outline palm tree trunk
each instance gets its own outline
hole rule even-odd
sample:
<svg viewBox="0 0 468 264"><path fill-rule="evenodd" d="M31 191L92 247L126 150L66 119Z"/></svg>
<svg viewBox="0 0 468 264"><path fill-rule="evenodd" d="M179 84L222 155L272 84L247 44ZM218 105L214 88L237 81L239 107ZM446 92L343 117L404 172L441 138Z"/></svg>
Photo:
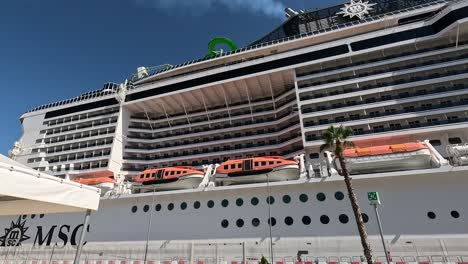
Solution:
<svg viewBox="0 0 468 264"><path fill-rule="evenodd" d="M352 207L357 225L360 236L363 249L368 264L373 264L373 259L372 252L368 238L365 224L364 223L359 205L355 194L352 185L352 179L349 175L345 161L343 155L337 155L338 157L346 185L349 197Z"/></svg>

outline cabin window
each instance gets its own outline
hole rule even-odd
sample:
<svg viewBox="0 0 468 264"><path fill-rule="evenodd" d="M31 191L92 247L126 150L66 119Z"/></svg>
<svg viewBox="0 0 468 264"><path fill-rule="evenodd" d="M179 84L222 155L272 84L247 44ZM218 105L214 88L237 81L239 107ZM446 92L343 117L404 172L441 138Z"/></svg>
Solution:
<svg viewBox="0 0 468 264"><path fill-rule="evenodd" d="M450 213L453 218L459 218L460 216L459 212L454 210L452 211L450 212L452 213Z"/></svg>
<svg viewBox="0 0 468 264"><path fill-rule="evenodd" d="M229 224L229 221L225 219L221 222L221 226L224 228L227 228Z"/></svg>
<svg viewBox="0 0 468 264"><path fill-rule="evenodd" d="M304 225L310 225L311 223L311 218L308 216L303 216L302 221Z"/></svg>
<svg viewBox="0 0 468 264"><path fill-rule="evenodd" d="M339 217L339 221L343 224L345 224L349 222L349 217L347 215L343 214L342 213Z"/></svg>
<svg viewBox="0 0 468 264"><path fill-rule="evenodd" d="M260 224L260 220L258 218L254 218L253 220L252 218L252 224L254 227L258 227Z"/></svg>
<svg viewBox="0 0 468 264"><path fill-rule="evenodd" d="M450 144L458 144L462 143L462 140L458 137L454 137L456 138L449 138L448 140Z"/></svg>
<svg viewBox="0 0 468 264"><path fill-rule="evenodd" d="M293 224L293 218L289 216L287 217L286 217L284 221L286 225L290 226L291 225Z"/></svg>
<svg viewBox="0 0 468 264"><path fill-rule="evenodd" d="M434 146L440 146L441 145L441 141L436 139L437 140L430 140L429 143Z"/></svg>
<svg viewBox="0 0 468 264"><path fill-rule="evenodd" d="M224 169L228 170L227 169L230 167L228 165L224 165Z"/></svg>
<svg viewBox="0 0 468 264"><path fill-rule="evenodd" d="M266 166L266 161L262 161L261 164L262 166Z"/></svg>
<svg viewBox="0 0 468 264"><path fill-rule="evenodd" d="M329 217L325 215L322 215L320 218L321 223L324 224L328 224L330 221Z"/></svg>
<svg viewBox="0 0 468 264"><path fill-rule="evenodd" d="M235 169L236 168L236 164L231 164L231 169Z"/></svg>

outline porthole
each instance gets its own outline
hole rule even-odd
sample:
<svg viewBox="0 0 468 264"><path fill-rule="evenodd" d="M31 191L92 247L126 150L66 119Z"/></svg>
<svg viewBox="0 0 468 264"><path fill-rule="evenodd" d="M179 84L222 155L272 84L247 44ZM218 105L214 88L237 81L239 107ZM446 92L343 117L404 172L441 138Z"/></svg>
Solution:
<svg viewBox="0 0 468 264"><path fill-rule="evenodd" d="M133 206L131 209L132 213L136 213L138 208L136 207L138 206Z"/></svg>
<svg viewBox="0 0 468 264"><path fill-rule="evenodd" d="M335 192L335 196L336 200L343 200L344 198L344 193L340 191L336 191L338 192Z"/></svg>
<svg viewBox="0 0 468 264"><path fill-rule="evenodd" d="M288 195L284 195L282 199L285 204L289 204L291 201L291 197Z"/></svg>
<svg viewBox="0 0 468 264"><path fill-rule="evenodd" d="M325 201L326 197L327 196L323 193L318 193L316 196L317 200L323 202L321 201Z"/></svg>
<svg viewBox="0 0 468 264"><path fill-rule="evenodd" d="M207 203L207 205L209 208L213 208L214 206L214 201L213 200L209 200Z"/></svg>
<svg viewBox="0 0 468 264"><path fill-rule="evenodd" d="M454 218L459 218L460 216L459 212L454 210L450 212L451 216Z"/></svg>
<svg viewBox="0 0 468 264"><path fill-rule="evenodd" d="M308 216L303 216L302 219L303 224L306 225L310 225L311 223L311 218Z"/></svg>
<svg viewBox="0 0 468 264"><path fill-rule="evenodd" d="M155 207L156 212L157 211L161 211L162 208L161 204L157 204Z"/></svg>
<svg viewBox="0 0 468 264"><path fill-rule="evenodd" d="M27 215L22 215L22 219L26 219L27 217Z"/></svg>
<svg viewBox="0 0 468 264"><path fill-rule="evenodd" d="M320 218L321 223L324 224L328 224L330 221L329 217L325 215L322 215Z"/></svg>
<svg viewBox="0 0 468 264"><path fill-rule="evenodd" d="M255 206L259 204L259 199L257 197L253 197L251 200L251 204L254 206Z"/></svg>
<svg viewBox="0 0 468 264"><path fill-rule="evenodd" d="M433 212L428 212L427 215L430 219L435 219L436 218L436 214Z"/></svg>
<svg viewBox="0 0 468 264"><path fill-rule="evenodd" d="M299 196L299 200L304 203L308 201L308 195L306 194L302 194Z"/></svg>
<svg viewBox="0 0 468 264"><path fill-rule="evenodd" d="M243 228L244 223L245 222L241 219L238 219L236 222L237 227L241 228L242 226Z"/></svg>
<svg viewBox="0 0 468 264"><path fill-rule="evenodd" d="M202 204L198 201L195 201L193 205L193 206L195 209L199 209L201 205Z"/></svg>
<svg viewBox="0 0 468 264"><path fill-rule="evenodd" d="M36 215L34 214L32 214L31 217L31 219L34 219Z"/></svg>
<svg viewBox="0 0 468 264"><path fill-rule="evenodd" d="M144 213L145 212L148 212L149 210L149 205L145 205L143 208Z"/></svg>
<svg viewBox="0 0 468 264"><path fill-rule="evenodd" d="M343 214L342 213L339 217L339 221L343 224L345 224L349 222L349 217L347 215Z"/></svg>
<svg viewBox="0 0 468 264"><path fill-rule="evenodd" d="M254 227L258 227L260 224L260 220L257 218L253 218L252 220L252 224Z"/></svg>
<svg viewBox="0 0 468 264"><path fill-rule="evenodd" d="M367 214L363 213L362 212L362 216L364 223L368 223L369 219L369 216Z"/></svg>
<svg viewBox="0 0 468 264"><path fill-rule="evenodd" d="M286 225L291 226L293 223L293 218L288 216L289 217L286 217L284 221Z"/></svg>
<svg viewBox="0 0 468 264"><path fill-rule="evenodd" d="M226 199L224 199L224 201L223 199L221 203L222 207L227 207L229 205L229 201Z"/></svg>
<svg viewBox="0 0 468 264"><path fill-rule="evenodd" d="M227 228L229 224L229 221L225 219L223 221L222 219L221 225L223 228Z"/></svg>
<svg viewBox="0 0 468 264"><path fill-rule="evenodd" d="M187 203L186 202L182 202L180 206L181 210L185 210L187 207Z"/></svg>
<svg viewBox="0 0 468 264"><path fill-rule="evenodd" d="M268 219L268 223L269 225L274 226L276 225L276 219L274 217L270 217L272 218Z"/></svg>
<svg viewBox="0 0 468 264"><path fill-rule="evenodd" d="M46 215L42 214L39 214L41 215L38 217L42 218Z"/></svg>
<svg viewBox="0 0 468 264"><path fill-rule="evenodd" d="M167 207L169 211L172 211L174 208L174 204L173 203L169 203Z"/></svg>
<svg viewBox="0 0 468 264"><path fill-rule="evenodd" d="M269 198L268 196L266 200L268 204L274 204L275 200L273 196L269 196Z"/></svg>
<svg viewBox="0 0 468 264"><path fill-rule="evenodd" d="M236 205L240 207L241 206L243 205L243 199L242 198L238 198L236 201Z"/></svg>

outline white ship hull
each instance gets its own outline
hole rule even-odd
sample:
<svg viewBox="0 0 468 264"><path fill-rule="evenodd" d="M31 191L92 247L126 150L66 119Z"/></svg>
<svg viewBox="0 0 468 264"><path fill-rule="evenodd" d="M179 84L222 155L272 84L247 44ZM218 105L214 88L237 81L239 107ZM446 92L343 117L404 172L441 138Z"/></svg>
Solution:
<svg viewBox="0 0 468 264"><path fill-rule="evenodd" d="M427 149L423 149L414 152L393 154L385 155L373 156L354 158L347 158L346 160L349 170L351 174L358 174L373 173L391 171L404 170L427 169L432 167L431 163L432 157L431 152Z"/></svg>
<svg viewBox="0 0 468 264"><path fill-rule="evenodd" d="M283 260L296 255L298 251L307 251L307 256L342 256L353 257L362 255L357 230L341 176L320 179L309 179L285 182L272 182L269 189L266 183L223 187L208 187L203 190L168 191L154 194L150 193L127 195L102 199L99 211L92 214L84 257L93 260L110 260L114 259L143 260L146 237L150 240L148 259L156 261L178 258L185 261L221 257L226 261L238 260L242 254L241 242L245 242L248 256L254 257L269 256L269 227L267 223L269 210L276 223L271 229L276 258ZM463 168L446 167L437 169L363 175L353 180L363 212L369 217L368 229L376 256L383 256L379 241L377 225L372 207L367 203L366 192L379 190L383 205L380 211L386 239L390 245L394 257L417 256L412 243L417 245L418 255L448 255L468 255L468 240L466 190L468 183L467 171ZM23 233L28 238L23 241L21 247L2 248L0 252L8 258L24 258L30 252L29 259L39 259L50 258L53 245L56 243L54 260L73 259L73 250L69 247L77 240L83 215L77 214L58 214L21 218L27 228ZM0 230L8 230L19 217L1 217ZM269 194L275 199L270 208L266 201ZM340 223L340 215L346 215L348 223ZM451 217L451 211L459 211L459 218ZM427 218L430 211L436 215L435 219ZM321 223L322 216L328 217L328 223ZM225 229L222 225L224 220L230 222ZM258 199L258 205L251 204L254 198ZM224 208L222 200L228 200L228 205ZM254 219L258 219L259 225L253 226ZM196 202L200 203L199 209L193 207ZM343 201L340 196L337 191L344 193ZM239 218L244 224L238 228ZM30 253L31 245L36 246ZM288 222L288 217L292 218L292 223ZM241 198L243 203L236 203Z"/></svg>
<svg viewBox="0 0 468 264"><path fill-rule="evenodd" d="M257 183L263 183L268 181L272 182L287 181L295 180L299 179L299 165L286 165L280 167L274 168L271 172L258 174L230 177L225 174L216 174L216 181L220 182L224 185L246 184Z"/></svg>

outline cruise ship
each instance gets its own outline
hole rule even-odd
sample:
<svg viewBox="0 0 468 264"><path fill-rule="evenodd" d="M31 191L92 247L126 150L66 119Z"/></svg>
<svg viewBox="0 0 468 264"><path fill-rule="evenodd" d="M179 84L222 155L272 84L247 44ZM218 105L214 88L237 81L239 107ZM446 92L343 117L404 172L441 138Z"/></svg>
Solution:
<svg viewBox="0 0 468 264"><path fill-rule="evenodd" d="M349 138L356 146L344 151L376 261L386 262L375 213L367 198L367 192L379 192L382 204L379 208L385 241L393 262L399 264L468 263L468 0L352 0L336 6L305 11L286 10L287 18L281 25L246 47L238 48L228 38L218 38L212 41L205 57L178 65L162 64L152 67L140 67L129 79L105 84L103 88L67 100L35 107L20 117L24 132L9 153L13 159L34 169L68 180L100 187L103 194L99 210L91 215L82 260L83 264L218 264L257 263L263 255L273 264L361 264L364 260L358 232L339 165L331 151L320 152L323 132L332 125L350 127L355 133ZM83 216L79 214L48 214L0 217L0 262L11 264L71 264ZM226 44L231 50L216 50L216 44Z"/></svg>

